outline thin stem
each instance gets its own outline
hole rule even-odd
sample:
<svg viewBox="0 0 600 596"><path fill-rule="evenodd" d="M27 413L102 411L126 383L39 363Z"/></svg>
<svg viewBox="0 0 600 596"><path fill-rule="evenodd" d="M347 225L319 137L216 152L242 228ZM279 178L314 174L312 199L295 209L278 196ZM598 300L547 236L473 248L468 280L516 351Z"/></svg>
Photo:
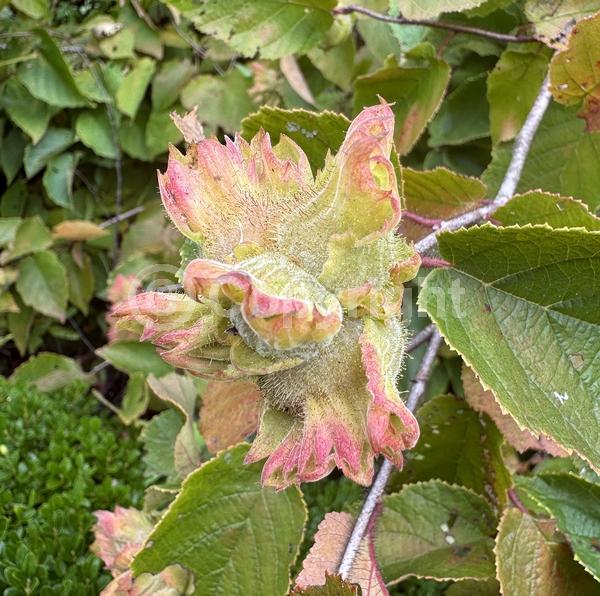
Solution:
<svg viewBox="0 0 600 596"><path fill-rule="evenodd" d="M115 224L130 218L144 211L145 207L143 206L138 206L122 213L114 216L110 218L99 224L99 227L103 228L107 228Z"/></svg>
<svg viewBox="0 0 600 596"><path fill-rule="evenodd" d="M394 466L387 458L382 464L365 500L345 549L338 571L343 579L347 579L359 548L373 514L382 496ZM437 330L432 330L428 346L415 379L407 400L407 407L414 412L418 405L424 393L427 381L432 371L435 358L441 344L442 338Z"/></svg>
<svg viewBox="0 0 600 596"><path fill-rule="evenodd" d="M427 341L435 331L435 324L430 324L422 330L415 335L408 344L406 350L407 352L411 352L420 346Z"/></svg>
<svg viewBox="0 0 600 596"><path fill-rule="evenodd" d="M482 37L505 43L514 42L535 42L539 40L532 36L524 36L505 34L474 27L454 23L422 19L410 19L400 16L393 16L381 13L375 11L364 7L354 5L350 5L335 9L332 14L344 14L359 13L381 21L401 25L419 25Z"/></svg>
<svg viewBox="0 0 600 596"><path fill-rule="evenodd" d="M441 232L454 230L474 224L487 219L500 207L507 203L515 192L534 138L542 118L548 107L551 96L547 77L541 86L540 91L514 143L511 161L505 174L503 181L495 198L488 204L445 221L440 225L439 229L427 235L415 244L415 249L420 253L424 253L433 248L438 243L438 236Z"/></svg>

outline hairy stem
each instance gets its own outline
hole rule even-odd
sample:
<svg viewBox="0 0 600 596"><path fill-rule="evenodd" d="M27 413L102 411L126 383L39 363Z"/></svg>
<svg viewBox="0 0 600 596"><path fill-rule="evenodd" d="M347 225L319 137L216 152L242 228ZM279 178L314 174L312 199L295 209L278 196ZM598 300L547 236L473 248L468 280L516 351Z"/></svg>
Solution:
<svg viewBox="0 0 600 596"><path fill-rule="evenodd" d="M437 243L439 233L454 230L471 225L489 218L497 209L507 203L515 192L527 157L536 132L551 99L551 95L547 77L542 84L540 91L514 143L511 161L505 174L503 181L495 198L488 204L445 221L439 226L437 230L427 235L415 244L415 249L420 253L426 252L434 247Z"/></svg>
<svg viewBox="0 0 600 596"><path fill-rule="evenodd" d="M338 571L343 579L347 579L353 564L360 545L373 514L380 500L394 466L386 459L382 464L370 489L346 546ZM437 330L432 329L428 346L415 379L407 400L407 407L414 412L418 406L426 387L427 381L432 371L435 358L442 341L441 336Z"/></svg>
<svg viewBox="0 0 600 596"><path fill-rule="evenodd" d="M401 25L419 25L451 31L457 33L463 33L483 37L504 43L517 42L533 42L538 41L534 36L524 36L505 34L479 28L448 22L423 19L408 19L401 16L393 16L381 13L375 11L364 7L353 5L349 5L335 9L332 14L347 14L356 13L365 15L380 21Z"/></svg>

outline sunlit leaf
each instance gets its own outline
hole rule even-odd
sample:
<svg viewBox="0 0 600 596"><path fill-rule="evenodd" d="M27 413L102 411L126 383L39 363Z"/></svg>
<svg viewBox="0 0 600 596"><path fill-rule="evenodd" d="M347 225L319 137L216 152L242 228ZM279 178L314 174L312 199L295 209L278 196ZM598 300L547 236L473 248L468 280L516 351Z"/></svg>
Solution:
<svg viewBox="0 0 600 596"><path fill-rule="evenodd" d="M538 434L544 434L568 450L575 450L595 467L600 467L600 415L596 399L600 386L598 348L600 289L600 233L576 229L552 229L546 226L497 228L486 226L441 235L439 245L442 256L453 264L454 268L434 270L426 280L418 302L437 324L448 342L476 372L486 388L491 388L503 409L511 414L519 424Z"/></svg>

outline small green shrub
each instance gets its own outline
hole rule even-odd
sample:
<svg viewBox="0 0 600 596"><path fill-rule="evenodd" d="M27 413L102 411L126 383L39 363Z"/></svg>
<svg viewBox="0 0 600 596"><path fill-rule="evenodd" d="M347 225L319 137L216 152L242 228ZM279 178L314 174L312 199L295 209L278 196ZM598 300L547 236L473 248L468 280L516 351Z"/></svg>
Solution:
<svg viewBox="0 0 600 596"><path fill-rule="evenodd" d="M0 492L0 590L5 595L28 594L54 595L58 594L95 595L110 579L99 560L88 550L92 539L91 529L95 519L92 512L97 509L111 509L118 503L125 506L140 504L143 493L143 476L138 439L111 420L94 414L97 407L83 385L74 385L50 394L42 394L30 387L14 385L0 379L0 484L3 488Z"/></svg>

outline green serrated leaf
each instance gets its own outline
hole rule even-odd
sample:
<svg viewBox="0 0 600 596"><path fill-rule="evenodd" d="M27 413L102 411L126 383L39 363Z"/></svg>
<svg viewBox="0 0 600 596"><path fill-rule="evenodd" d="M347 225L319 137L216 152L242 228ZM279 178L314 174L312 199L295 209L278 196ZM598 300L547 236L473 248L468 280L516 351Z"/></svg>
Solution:
<svg viewBox="0 0 600 596"><path fill-rule="evenodd" d="M133 374L140 372L148 375L153 373L157 376L165 375L173 370L156 352L155 347L149 343L143 343L131 341L115 341L96 350L97 354L119 370L128 374Z"/></svg>
<svg viewBox="0 0 600 596"><path fill-rule="evenodd" d="M243 137L248 141L262 128L270 134L273 144L278 143L280 134L284 134L296 142L306 154L314 171L322 167L328 150L336 153L343 141L350 122L344 115L326 111L318 113L300 109L286 110L267 106L263 106L260 110L244 119L241 124Z"/></svg>
<svg viewBox="0 0 600 596"><path fill-rule="evenodd" d="M490 130L493 143L503 142L512 140L520 130L534 101L537 96L548 67L548 55L537 48L527 51L519 50L505 49L493 70L488 76L487 83L487 97L489 105Z"/></svg>
<svg viewBox="0 0 600 596"><path fill-rule="evenodd" d="M411 575L437 579L485 579L494 577L493 536L496 530L496 519L487 500L465 488L448 484L437 479L427 482L407 485L398 493L385 496L383 500L383 511L377 523L375 534L375 549L382 573L386 581L394 583Z"/></svg>
<svg viewBox="0 0 600 596"><path fill-rule="evenodd" d="M9 379L15 383L30 383L34 385L41 391L51 392L61 388L75 381L89 381L89 377L81 369L78 363L71 358L59 354L48 352L41 352L17 367Z"/></svg>
<svg viewBox="0 0 600 596"><path fill-rule="evenodd" d="M515 478L518 489L523 490L541 506L555 519L558 527L567 537L577 559L596 580L600 582L600 485L590 483L573 475L565 475L545 474L541 476L529 477L519 476Z"/></svg>
<svg viewBox="0 0 600 596"><path fill-rule="evenodd" d="M91 149L98 155L112 159L116 158L117 154L117 149L110 120L105 110L87 110L80 113L75 124L75 130L82 143Z"/></svg>
<svg viewBox="0 0 600 596"><path fill-rule="evenodd" d="M87 316L89 309L89 303L93 296L95 285L95 280L92 268L92 263L90 257L84 252L81 257L81 266L75 261L70 253L61 253L61 260L67 271L69 294L69 301Z"/></svg>
<svg viewBox="0 0 600 596"><path fill-rule="evenodd" d="M441 235L439 241L440 252L455 268L433 271L425 281L418 303L437 324L447 341L477 373L486 388L491 388L501 406L523 426L535 433L546 435L567 449L576 451L594 466L600 468L600 414L597 398L600 387L598 344L600 326L600 233L576 229L552 229L547 226L537 226L497 228L486 226Z"/></svg>
<svg viewBox="0 0 600 596"><path fill-rule="evenodd" d="M119 110L131 118L135 118L136 113L148 87L156 68L155 61L149 58L140 58L134 65L131 71L125 77L120 85L116 95L116 104Z"/></svg>
<svg viewBox="0 0 600 596"><path fill-rule="evenodd" d="M132 565L134 574L159 572L166 566L177 561L195 574L197 596L265 594L282 595L288 593L290 567L297 555L306 519L306 511L299 489L294 487L278 492L268 487L262 488L259 483L262 464L243 465L243 460L249 448L246 443L223 452L194 472L184 481L181 491L150 536L145 548L137 554Z"/></svg>
<svg viewBox="0 0 600 596"><path fill-rule="evenodd" d="M418 410L417 416L421 430L420 439L415 448L407 453L405 465L401 473L397 474L394 479L394 486L436 478L451 483L455 483L470 489L487 498L491 499L495 506L503 507L506 503L506 490L513 484L510 475L503 461L501 450L504 439L488 416L473 411L464 400L449 395L437 397L429 401Z"/></svg>
<svg viewBox="0 0 600 596"><path fill-rule="evenodd" d="M391 103L396 117L396 127L394 135L396 149L400 155L404 155L410 151L431 119L438 109L448 83L450 72L449 66L444 62L436 58L429 44L423 44L413 51L417 54L409 54L413 59L412 63L398 64L395 58L389 57L382 68L372 73L359 77L355 81L355 91L353 103L353 110L356 115L363 107L377 104L380 96Z"/></svg>
<svg viewBox="0 0 600 596"><path fill-rule="evenodd" d="M479 179L462 175L441 167L432 170L426 171L419 171L404 167L402 171L403 181L403 192L406 209L416 215L431 219L448 219L475 208L480 201L486 197L487 191L485 186ZM398 228L399 233L408 240L417 241L431 232L431 228L421 224L407 217L403 217Z"/></svg>
<svg viewBox="0 0 600 596"><path fill-rule="evenodd" d="M75 139L72 129L50 127L39 142L34 145L30 144L25 148L24 159L25 172L28 179L34 176L43 169L51 158L61 153L71 145Z"/></svg>
<svg viewBox="0 0 600 596"><path fill-rule="evenodd" d="M534 224L546 224L554 228L572 227L581 227L591 231L600 231L600 219L591 213L586 204L571 198L549 193L545 193L538 191L532 191L521 195L516 195L505 205L494 212L494 219L504 226Z"/></svg>
<svg viewBox="0 0 600 596"><path fill-rule="evenodd" d="M498 573L502 593L514 596L561 596L575 593L582 596L592 596L598 593L598 584L574 562L568 545L550 540L532 517L515 509L508 509L501 519L495 548Z"/></svg>
<svg viewBox="0 0 600 596"><path fill-rule="evenodd" d="M518 193L539 189L572 197L584 201L593 211L600 207L600 169L596 168L597 156L600 151L600 133L584 133L585 123L576 116L576 108L562 106L554 103L549 107L535 136L517 188ZM482 178L487 185L492 196L497 192L503 178L512 154L512 143L499 144L494 148L492 161Z"/></svg>
<svg viewBox="0 0 600 596"><path fill-rule="evenodd" d="M64 321L66 313L68 291L66 270L55 254L48 251L40 251L23 259L19 264L19 277L16 283L16 287L24 303L45 315Z"/></svg>
<svg viewBox="0 0 600 596"><path fill-rule="evenodd" d="M226 3L216 0L207 0L189 16L198 29L204 33L226 42L230 47L248 57L253 57L258 51L264 59L275 59L292 54L304 54L322 40L334 21L330 11L335 7L335 0L298 0L291 2L284 0L259 0L249 3L244 0L231 0Z"/></svg>

